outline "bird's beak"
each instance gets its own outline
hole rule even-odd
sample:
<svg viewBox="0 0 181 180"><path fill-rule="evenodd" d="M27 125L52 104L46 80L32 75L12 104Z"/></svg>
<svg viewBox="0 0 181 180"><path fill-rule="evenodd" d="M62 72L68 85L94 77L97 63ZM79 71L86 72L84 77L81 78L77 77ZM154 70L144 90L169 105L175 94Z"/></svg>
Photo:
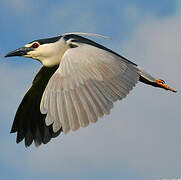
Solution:
<svg viewBox="0 0 181 180"><path fill-rule="evenodd" d="M19 56L23 56L27 55L28 52L33 50L33 48L31 47L24 47L20 48L9 53L4 56L6 57Z"/></svg>

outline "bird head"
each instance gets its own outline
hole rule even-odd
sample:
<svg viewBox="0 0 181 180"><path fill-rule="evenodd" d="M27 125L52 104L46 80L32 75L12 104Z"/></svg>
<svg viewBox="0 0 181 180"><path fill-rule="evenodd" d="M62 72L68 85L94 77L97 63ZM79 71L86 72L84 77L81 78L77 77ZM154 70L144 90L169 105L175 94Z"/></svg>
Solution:
<svg viewBox="0 0 181 180"><path fill-rule="evenodd" d="M64 53L69 47L66 42L64 38L62 36L58 36L56 37L51 38L36 40L31 42L27 44L23 47L17 49L13 51L12 51L6 55L5 56L5 57L20 56L21 56L38 60L39 61L44 65L47 66L53 66L59 64L62 56L63 56Z"/></svg>

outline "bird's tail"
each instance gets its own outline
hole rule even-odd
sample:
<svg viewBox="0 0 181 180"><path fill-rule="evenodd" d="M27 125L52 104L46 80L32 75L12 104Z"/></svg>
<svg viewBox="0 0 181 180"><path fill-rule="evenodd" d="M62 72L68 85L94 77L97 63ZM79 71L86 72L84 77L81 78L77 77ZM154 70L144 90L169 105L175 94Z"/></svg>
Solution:
<svg viewBox="0 0 181 180"><path fill-rule="evenodd" d="M137 67L139 71L140 77L139 81L152 86L162 88L166 90L168 90L176 93L177 91L173 89L166 85L164 80L160 79L157 79L153 77L149 74L141 69L142 68Z"/></svg>

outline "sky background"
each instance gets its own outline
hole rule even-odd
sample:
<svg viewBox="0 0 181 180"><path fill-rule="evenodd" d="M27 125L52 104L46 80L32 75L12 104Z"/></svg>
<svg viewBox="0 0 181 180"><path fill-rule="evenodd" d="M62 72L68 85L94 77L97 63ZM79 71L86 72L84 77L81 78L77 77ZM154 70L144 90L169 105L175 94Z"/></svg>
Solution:
<svg viewBox="0 0 181 180"><path fill-rule="evenodd" d="M84 0L64 0L60 1L56 0L1 0L0 13L0 107L1 124L0 129L0 180L16 179L21 180L40 179L47 180L51 179L86 180L156 180L160 178L181 178L181 95L180 69L181 65L181 4L179 0L116 0L112 1L108 0L101 1L93 0L88 1ZM38 148L33 145L29 148L24 148L24 143L15 144L16 134L9 134L15 113L19 104L36 73L41 66L39 62L23 58L4 58L5 53L20 47L33 40L62 34L67 32L89 32L96 33L111 37L110 39L93 39L98 42L125 56L156 77L163 79L172 87L178 90L176 94L139 83L125 100L116 103L110 115L104 117L95 124L91 124L86 128L82 128L75 132L71 132L66 135L62 134L51 142Z"/></svg>

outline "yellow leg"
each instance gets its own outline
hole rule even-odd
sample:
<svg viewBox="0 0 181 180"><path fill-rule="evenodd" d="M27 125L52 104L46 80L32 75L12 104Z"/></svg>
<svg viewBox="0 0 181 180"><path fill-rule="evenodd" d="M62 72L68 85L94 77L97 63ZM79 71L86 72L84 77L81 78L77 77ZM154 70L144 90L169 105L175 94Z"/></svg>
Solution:
<svg viewBox="0 0 181 180"><path fill-rule="evenodd" d="M164 88L165 89L176 93L177 91L173 89L172 89L166 85L164 80L158 79L157 78L156 83L158 86L159 87Z"/></svg>

